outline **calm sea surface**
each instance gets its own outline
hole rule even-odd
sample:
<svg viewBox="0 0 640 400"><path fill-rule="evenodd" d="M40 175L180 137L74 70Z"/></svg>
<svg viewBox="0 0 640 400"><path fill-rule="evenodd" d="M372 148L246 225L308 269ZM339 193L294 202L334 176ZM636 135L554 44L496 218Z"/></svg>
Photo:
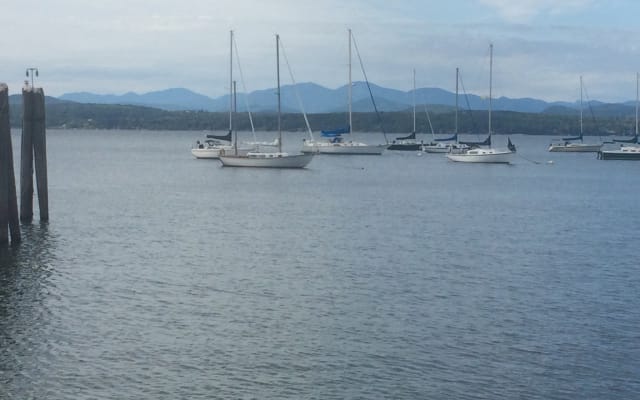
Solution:
<svg viewBox="0 0 640 400"><path fill-rule="evenodd" d="M190 154L191 144L204 136L198 132L82 131L48 131L50 224L35 224L22 226L23 244L0 250L0 399L595 399L640 399L640 261L638 250L640 219L640 162L597 161L594 154L553 154L545 151L551 137L512 136L520 154L515 165L473 165L450 163L442 156L386 153L381 156L317 156L306 170L224 169L218 161L194 160ZM20 133L13 132L14 154L18 166ZM288 135L288 146L300 146L301 135Z"/></svg>

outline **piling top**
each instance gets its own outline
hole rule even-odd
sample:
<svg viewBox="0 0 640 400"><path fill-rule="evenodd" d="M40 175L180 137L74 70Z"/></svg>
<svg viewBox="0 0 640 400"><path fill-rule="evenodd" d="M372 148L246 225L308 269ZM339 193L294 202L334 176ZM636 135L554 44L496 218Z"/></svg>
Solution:
<svg viewBox="0 0 640 400"><path fill-rule="evenodd" d="M33 87L25 85L22 90L23 90L23 93L38 93L42 94L44 93L43 88L39 87Z"/></svg>
<svg viewBox="0 0 640 400"><path fill-rule="evenodd" d="M6 83L0 82L0 91L8 90L8 87Z"/></svg>

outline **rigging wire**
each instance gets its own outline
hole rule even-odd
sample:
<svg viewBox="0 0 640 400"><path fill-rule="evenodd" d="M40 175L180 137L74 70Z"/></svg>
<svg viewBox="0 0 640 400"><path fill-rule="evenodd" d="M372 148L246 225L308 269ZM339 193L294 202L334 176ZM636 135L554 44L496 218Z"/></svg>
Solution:
<svg viewBox="0 0 640 400"><path fill-rule="evenodd" d="M461 86L467 106L467 111L469 114L471 120L472 130L477 132L476 127L477 129L477 126L473 117L473 113L470 104L469 98L465 88L461 73L459 73L460 86Z"/></svg>
<svg viewBox="0 0 640 400"><path fill-rule="evenodd" d="M375 101L369 81L367 77L359 50L354 36L351 33L351 39L354 45L364 77L370 96L379 124L385 139L385 143L389 143L382 119L379 112L377 107Z"/></svg>
<svg viewBox="0 0 640 400"><path fill-rule="evenodd" d="M424 108L424 109L427 119L430 129L432 135L435 140L435 135L434 131L430 117L430 115L427 108L426 102L425 101Z"/></svg>
<svg viewBox="0 0 640 400"><path fill-rule="evenodd" d="M295 94L300 108L303 114L307 129L312 141L313 139L313 135L301 98L299 94L298 88L291 69L283 44L282 39L280 39L280 45L282 52L284 58L293 84Z"/></svg>
<svg viewBox="0 0 640 400"><path fill-rule="evenodd" d="M602 143L602 138L600 129L598 127L597 123L592 106L591 101L588 95L587 89L583 81L583 89L585 97L587 101L587 102L594 126L599 135L600 140Z"/></svg>
<svg viewBox="0 0 640 400"><path fill-rule="evenodd" d="M423 102L423 105L432 136L435 141L435 134L428 110L427 105L427 99L425 97L424 93L421 97ZM415 89L414 91L414 108L415 106ZM414 132L415 134L415 130L414 128ZM415 74L415 69L414 72Z"/></svg>
<svg viewBox="0 0 640 400"><path fill-rule="evenodd" d="M254 141L257 141L252 115L249 102L248 96L248 92L246 87L242 68L241 67L239 55L238 50L237 43L234 36L233 41L235 50L236 60L236 64L237 64L241 80L242 89L246 95L243 96L246 108L247 108L251 129L253 135Z"/></svg>

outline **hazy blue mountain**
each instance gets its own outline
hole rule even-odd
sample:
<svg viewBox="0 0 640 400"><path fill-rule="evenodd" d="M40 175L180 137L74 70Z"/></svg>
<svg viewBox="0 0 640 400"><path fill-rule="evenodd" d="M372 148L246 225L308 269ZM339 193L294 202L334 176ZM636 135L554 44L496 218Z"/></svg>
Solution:
<svg viewBox="0 0 640 400"><path fill-rule="evenodd" d="M70 93L60 96L60 99L82 103L109 104L138 105L149 106L167 110L210 110L212 107L212 99L208 97L183 88L172 88L169 89L141 94L130 92L120 95L102 95L85 92Z"/></svg>
<svg viewBox="0 0 640 400"><path fill-rule="evenodd" d="M229 95L212 98L182 88L174 88L145 94L127 93L120 95L100 95L86 92L63 94L60 99L82 103L142 105L167 110L201 110L219 112L229 111L230 103ZM347 112L347 85L331 89L309 82L292 85L286 85L281 88L282 112L300 112L299 97L307 114ZM579 107L578 102L546 102L542 100L530 98L514 98L501 97L493 99L493 111L507 111L556 114L560 113L573 114ZM403 91L370 84L370 88L379 111L398 111L412 108L413 91ZM276 88L252 91L248 96L242 93L237 94L236 106L239 112L246 112L247 97L252 112L276 112L277 103ZM416 103L421 104L448 106L454 106L456 102L455 94L439 88L418 88L415 93ZM353 101L352 105L355 112L368 112L374 110L367 84L361 81L353 83L352 90ZM591 108L596 116L599 110L607 115L626 115L633 104L606 104L596 101L590 101ZM474 94L459 94L458 102L460 109L486 110L488 106L488 99Z"/></svg>

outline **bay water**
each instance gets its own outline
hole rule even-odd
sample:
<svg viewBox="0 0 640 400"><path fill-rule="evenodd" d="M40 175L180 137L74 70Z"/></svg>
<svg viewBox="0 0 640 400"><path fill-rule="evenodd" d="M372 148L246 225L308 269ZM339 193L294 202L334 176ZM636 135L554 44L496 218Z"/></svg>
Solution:
<svg viewBox="0 0 640 400"><path fill-rule="evenodd" d="M193 160L189 147L205 133L183 132L50 130L48 136L50 223L35 223L22 226L23 243L0 249L0 399L384 399L500 399L640 399L640 264L636 245L640 220L640 163L596 160L595 154L558 154L545 151L552 137L513 135L519 153L514 165L474 165L449 162L443 155L387 152L380 156L316 156L306 170L231 169L222 167L217 160ZM292 150L301 146L302 134L289 133L284 140ZM20 135L16 130L12 136L18 173Z"/></svg>

